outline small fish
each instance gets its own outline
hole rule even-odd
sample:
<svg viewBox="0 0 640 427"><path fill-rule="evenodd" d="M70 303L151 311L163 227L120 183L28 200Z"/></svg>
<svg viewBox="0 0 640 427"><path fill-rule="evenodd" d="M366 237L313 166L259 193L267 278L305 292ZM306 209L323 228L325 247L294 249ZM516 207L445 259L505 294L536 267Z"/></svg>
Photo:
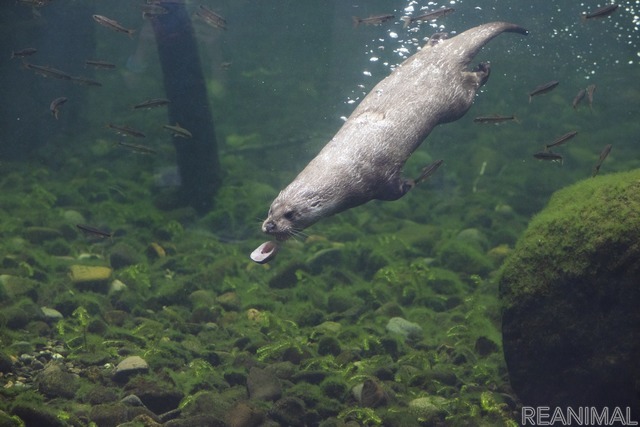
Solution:
<svg viewBox="0 0 640 427"><path fill-rule="evenodd" d="M225 19L221 16L210 9L203 5L200 5L199 10L196 11L196 15L203 19L206 23L216 28L227 30L227 23Z"/></svg>
<svg viewBox="0 0 640 427"><path fill-rule="evenodd" d="M473 119L474 123L489 124L499 124L508 121L514 121L518 122L517 118L514 115L508 116L493 115L495 116L480 116Z"/></svg>
<svg viewBox="0 0 640 427"><path fill-rule="evenodd" d="M20 50L14 51L12 51L11 56L10 58L13 59L19 57L25 57L30 56L36 53L38 49L32 48L25 48Z"/></svg>
<svg viewBox="0 0 640 427"><path fill-rule="evenodd" d="M550 151L543 151L533 154L534 159L535 158L540 160L553 161L551 162L559 161L561 165L563 162L563 158L560 154L554 153Z"/></svg>
<svg viewBox="0 0 640 427"><path fill-rule="evenodd" d="M113 233L102 230L99 229L88 225L78 224L75 226L82 231L85 235L91 235L95 237L104 238L108 238L112 239L113 237Z"/></svg>
<svg viewBox="0 0 640 427"><path fill-rule="evenodd" d="M391 14L380 15L370 16L366 18L361 18L354 16L352 18L354 28L357 28L361 24L378 26L386 22L395 18L395 15Z"/></svg>
<svg viewBox="0 0 640 427"><path fill-rule="evenodd" d="M559 81L554 80L547 83L537 86L536 88L529 92L529 103L531 103L531 100L533 96L544 94L549 92L555 88L559 85Z"/></svg>
<svg viewBox="0 0 640 427"><path fill-rule="evenodd" d="M132 107L134 110L141 109L150 109L168 105L171 102L167 99L161 98L154 98L156 99L151 99L147 100L135 105Z"/></svg>
<svg viewBox="0 0 640 427"><path fill-rule="evenodd" d="M420 175L415 181L416 184L424 181L434 174L442 164L444 160L440 159L435 161L423 168Z"/></svg>
<svg viewBox="0 0 640 427"><path fill-rule="evenodd" d="M610 4L594 11L595 12L588 12L582 15L582 20L585 21L589 19L599 18L603 18L608 16L615 12L619 6L615 4Z"/></svg>
<svg viewBox="0 0 640 427"><path fill-rule="evenodd" d="M602 164L609 154L613 145L609 144L604 147L599 156L599 158L596 164L593 169L592 176L593 177L595 177L598 173Z"/></svg>
<svg viewBox="0 0 640 427"><path fill-rule="evenodd" d="M100 60L85 60L85 64L86 66L90 66L99 69L115 69L116 65L112 63Z"/></svg>
<svg viewBox="0 0 640 427"><path fill-rule="evenodd" d="M143 145L127 143L123 141L119 141L118 144L121 147L126 148L136 153L143 154L155 154L158 152L157 151L147 146Z"/></svg>
<svg viewBox="0 0 640 427"><path fill-rule="evenodd" d="M558 146L563 144L574 137L578 134L578 131L572 131L563 135L554 141L553 143L545 145L545 151L550 149L550 148Z"/></svg>
<svg viewBox="0 0 640 427"><path fill-rule="evenodd" d="M102 85L101 83L95 80L91 79L81 76L71 76L71 79L70 79L73 83L82 85L87 86L101 87Z"/></svg>
<svg viewBox="0 0 640 427"><path fill-rule="evenodd" d="M28 6L30 6L34 8L40 8L45 6L52 0L18 0L18 2Z"/></svg>
<svg viewBox="0 0 640 427"><path fill-rule="evenodd" d="M126 33L131 39L136 30L126 28L121 25L116 21L101 15L94 14L92 16L95 21L99 24L116 32Z"/></svg>
<svg viewBox="0 0 640 427"><path fill-rule="evenodd" d="M430 36L427 42L427 46L431 47L436 45L445 40L449 37L449 34L445 32L438 32Z"/></svg>
<svg viewBox="0 0 640 427"><path fill-rule="evenodd" d="M573 109L577 109L577 107L582 101L585 97L586 93L586 90L585 89L581 89L576 95L573 100L572 103L572 105Z"/></svg>
<svg viewBox="0 0 640 427"><path fill-rule="evenodd" d="M429 21L437 19L437 18L445 16L455 11L455 8L444 8L429 12L415 17L404 16L401 18L404 23L403 28L405 28L417 21Z"/></svg>
<svg viewBox="0 0 640 427"><path fill-rule="evenodd" d="M587 99L590 109L592 109L594 93L596 89L596 85L594 84L590 85L586 88L586 95Z"/></svg>
<svg viewBox="0 0 640 427"><path fill-rule="evenodd" d="M192 138L192 134L187 129L183 128L182 128L177 122L175 126L171 125L163 125L163 128L169 131L174 137L191 138Z"/></svg>
<svg viewBox="0 0 640 427"><path fill-rule="evenodd" d="M152 19L158 16L163 15L168 13L168 10L158 4L152 4L148 3L141 6L142 10L142 15L143 19Z"/></svg>
<svg viewBox="0 0 640 427"><path fill-rule="evenodd" d="M122 125L117 125L110 123L107 126L112 129L116 131L116 133L117 133L124 136L128 135L139 138L143 138L147 136L143 133L130 127Z"/></svg>
<svg viewBox="0 0 640 427"><path fill-rule="evenodd" d="M58 119L59 109L63 104L67 102L68 99L65 97L59 97L55 99L50 103L50 110L52 114L56 120Z"/></svg>
<svg viewBox="0 0 640 427"><path fill-rule="evenodd" d="M55 78L63 80L71 80L72 76L60 70L51 67L32 64L25 62L22 65L26 68L31 70L40 75L44 77L48 77Z"/></svg>

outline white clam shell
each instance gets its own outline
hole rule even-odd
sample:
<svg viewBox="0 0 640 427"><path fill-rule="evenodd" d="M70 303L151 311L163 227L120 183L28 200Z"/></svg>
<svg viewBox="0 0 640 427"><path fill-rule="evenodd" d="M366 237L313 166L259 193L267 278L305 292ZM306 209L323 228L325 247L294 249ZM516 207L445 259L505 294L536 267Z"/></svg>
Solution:
<svg viewBox="0 0 640 427"><path fill-rule="evenodd" d="M276 242L271 241L267 241L259 246L250 254L250 258L255 262L261 264L267 263L269 261L274 258L278 251L279 247Z"/></svg>

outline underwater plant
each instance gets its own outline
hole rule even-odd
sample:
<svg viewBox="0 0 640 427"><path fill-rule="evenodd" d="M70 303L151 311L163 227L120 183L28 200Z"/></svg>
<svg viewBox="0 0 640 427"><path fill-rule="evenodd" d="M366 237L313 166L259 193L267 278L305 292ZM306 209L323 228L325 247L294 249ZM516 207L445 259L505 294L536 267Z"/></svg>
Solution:
<svg viewBox="0 0 640 427"><path fill-rule="evenodd" d="M377 415L375 411L371 408L363 407L352 407L345 409L338 414L338 419L347 421L352 420L357 421L360 425L365 426L380 426L383 422L381 417Z"/></svg>
<svg viewBox="0 0 640 427"><path fill-rule="evenodd" d="M80 306L73 311L72 316L74 320L67 319L63 319L57 322L56 326L56 330L61 337L72 352L81 351L88 351L88 341L87 337L90 318L88 311L82 306ZM76 335L70 337L70 333Z"/></svg>

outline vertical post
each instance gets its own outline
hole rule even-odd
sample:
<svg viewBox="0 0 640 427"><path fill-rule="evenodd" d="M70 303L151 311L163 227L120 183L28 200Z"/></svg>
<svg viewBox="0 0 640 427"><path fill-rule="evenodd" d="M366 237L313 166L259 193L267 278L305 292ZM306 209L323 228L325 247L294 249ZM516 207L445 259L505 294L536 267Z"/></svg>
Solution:
<svg viewBox="0 0 640 427"><path fill-rule="evenodd" d="M181 187L178 201L182 204L191 206L201 214L210 209L220 180L219 163L214 126L207 95L207 91L191 20L184 4L173 1L160 4L169 12L153 18L152 22L162 69L166 96L171 102L168 107L169 122L173 125L178 124L191 132L193 137L188 139L173 136L181 182Z"/></svg>

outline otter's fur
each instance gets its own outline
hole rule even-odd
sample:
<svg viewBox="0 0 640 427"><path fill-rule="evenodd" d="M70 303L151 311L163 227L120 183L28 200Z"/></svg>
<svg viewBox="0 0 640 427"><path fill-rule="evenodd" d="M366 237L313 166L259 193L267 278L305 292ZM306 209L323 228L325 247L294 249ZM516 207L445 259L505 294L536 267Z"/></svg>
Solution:
<svg viewBox="0 0 640 427"><path fill-rule="evenodd" d="M283 240L306 228L321 219L375 199L395 200L403 196L413 185L414 181L402 179L401 172L404 164L436 125L454 121L462 117L471 106L477 90L486 82L490 70L488 64L481 64L473 72L466 69L481 48L492 39L503 32L528 33L523 27L503 22L493 22L470 29L450 39L439 40L428 44L404 62L367 95L337 133L295 179L276 197L262 226L264 232Z"/></svg>

